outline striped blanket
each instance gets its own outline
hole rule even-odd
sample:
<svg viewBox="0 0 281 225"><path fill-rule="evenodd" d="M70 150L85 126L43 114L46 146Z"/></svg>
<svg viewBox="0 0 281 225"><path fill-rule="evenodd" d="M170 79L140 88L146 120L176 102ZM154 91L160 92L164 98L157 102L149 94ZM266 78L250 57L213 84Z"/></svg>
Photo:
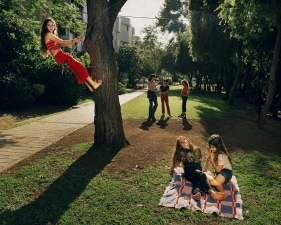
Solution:
<svg viewBox="0 0 281 225"><path fill-rule="evenodd" d="M228 193L228 197L222 201L212 200L209 195L204 193L198 201L191 198L192 183L185 180L185 178L181 176L183 172L183 169L178 167L174 171L174 175L170 184L166 189L160 201L159 205L166 207L183 208L187 208L191 210L199 210L205 213L210 213L208 214L216 213L221 216L234 218L242 220L243 219L242 208L242 201L237 181L235 176L233 176L230 182L226 184L223 184L224 190Z"/></svg>

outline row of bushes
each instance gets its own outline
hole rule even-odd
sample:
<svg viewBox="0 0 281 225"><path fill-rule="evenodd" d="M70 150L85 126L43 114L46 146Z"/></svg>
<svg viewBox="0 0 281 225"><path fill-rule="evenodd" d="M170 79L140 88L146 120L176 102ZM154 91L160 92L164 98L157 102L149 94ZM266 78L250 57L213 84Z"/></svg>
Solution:
<svg viewBox="0 0 281 225"><path fill-rule="evenodd" d="M75 77L69 69L65 68L62 74L62 67L56 64L50 56L46 59L41 59L42 65L38 66L39 65L30 66L30 73L26 70L19 73L8 73L4 75L0 74L0 108L4 109L11 108L21 108L36 103L44 104L47 103L65 105L70 105L78 103L83 91L88 91L84 85L78 85Z"/></svg>

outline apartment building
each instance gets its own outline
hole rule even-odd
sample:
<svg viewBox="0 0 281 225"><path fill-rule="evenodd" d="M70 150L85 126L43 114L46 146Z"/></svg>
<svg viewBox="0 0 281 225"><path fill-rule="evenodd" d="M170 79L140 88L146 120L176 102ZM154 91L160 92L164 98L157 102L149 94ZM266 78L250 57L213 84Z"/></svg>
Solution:
<svg viewBox="0 0 281 225"><path fill-rule="evenodd" d="M134 46L134 42L140 38L137 36L135 36L135 29L136 28L132 27L131 21L129 18L121 16L117 16L117 17L114 24L113 33L113 46L115 50L116 53L118 53L120 47L126 44L128 44L132 46Z"/></svg>

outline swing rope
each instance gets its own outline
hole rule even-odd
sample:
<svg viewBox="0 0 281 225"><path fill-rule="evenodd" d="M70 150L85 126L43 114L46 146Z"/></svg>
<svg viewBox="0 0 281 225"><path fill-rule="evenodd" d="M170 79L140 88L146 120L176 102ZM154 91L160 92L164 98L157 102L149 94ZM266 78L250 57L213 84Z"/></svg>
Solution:
<svg viewBox="0 0 281 225"><path fill-rule="evenodd" d="M94 25L94 24L99 18L103 13L107 11L121 1L122 0L117 1L115 4L114 4L106 9L100 13L94 21L93 21L88 29L89 31L85 37L85 39L87 39L89 35L93 25Z"/></svg>

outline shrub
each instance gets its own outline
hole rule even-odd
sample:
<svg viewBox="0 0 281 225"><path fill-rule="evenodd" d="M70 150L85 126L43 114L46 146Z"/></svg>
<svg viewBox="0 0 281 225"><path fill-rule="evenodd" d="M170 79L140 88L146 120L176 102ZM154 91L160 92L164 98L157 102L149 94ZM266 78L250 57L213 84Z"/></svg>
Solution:
<svg viewBox="0 0 281 225"><path fill-rule="evenodd" d="M0 101L1 103L0 108L21 108L30 104L34 102L34 98L31 94L31 85L29 81L27 79L16 76L13 74L9 74L9 76L2 76L0 82Z"/></svg>
<svg viewBox="0 0 281 225"><path fill-rule="evenodd" d="M119 94L123 94L127 93L126 86L123 84L119 82L118 81Z"/></svg>
<svg viewBox="0 0 281 225"><path fill-rule="evenodd" d="M63 74L62 71L61 66L54 64L54 66L51 70L47 71L42 71L41 78L42 83L44 83L45 89L44 93L39 99L40 103L59 104L68 105L77 104L81 95L83 87L82 85L78 85L75 77L69 69L65 68Z"/></svg>

